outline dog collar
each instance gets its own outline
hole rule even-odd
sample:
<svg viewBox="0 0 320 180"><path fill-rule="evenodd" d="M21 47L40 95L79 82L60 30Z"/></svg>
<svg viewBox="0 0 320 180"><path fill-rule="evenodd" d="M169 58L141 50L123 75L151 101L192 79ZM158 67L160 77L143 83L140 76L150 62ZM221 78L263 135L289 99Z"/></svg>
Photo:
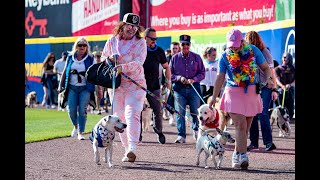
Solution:
<svg viewBox="0 0 320 180"><path fill-rule="evenodd" d="M207 126L209 128L217 128L219 125L219 114L217 110L216 111L216 115L214 120L205 124L205 126Z"/></svg>

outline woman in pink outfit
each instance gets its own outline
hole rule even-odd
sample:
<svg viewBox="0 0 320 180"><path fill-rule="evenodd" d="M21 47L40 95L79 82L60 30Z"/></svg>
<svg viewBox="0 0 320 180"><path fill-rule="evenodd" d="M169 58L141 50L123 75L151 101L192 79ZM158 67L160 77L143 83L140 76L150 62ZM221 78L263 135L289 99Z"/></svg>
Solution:
<svg viewBox="0 0 320 180"><path fill-rule="evenodd" d="M147 48L145 39L141 37L140 32L141 34L144 30L143 26L139 26L140 18L138 15L132 13L128 13L123 16L123 21L116 26L114 30L114 34L106 43L102 53L102 60L107 59L112 62L114 61L114 55L117 55L116 66L114 69L127 75L142 86L146 88L146 81L145 79L143 65L147 55ZM125 133L119 133L120 139L124 148L125 146L125 155L122 160L124 162L134 162L136 158L136 147L139 142L140 128L140 117L143 106L144 99L146 96L146 92L129 80L122 76L121 85L115 89L114 97L111 97L113 103L113 115L117 115L127 126Z"/></svg>
<svg viewBox="0 0 320 180"><path fill-rule="evenodd" d="M262 112L262 100L256 85L257 82L256 77L256 71L259 66L266 76L268 88L272 88L274 83L272 79L272 73L261 51L255 46L246 42L242 36L242 32L237 29L231 29L227 34L226 38L227 42L227 49L222 54L219 60L219 68L217 77L214 88L212 99L209 103L210 107L216 103L216 99L225 80L226 74L228 74L226 81L227 83L220 102L220 109L230 114L235 126L235 139L236 139L234 151L232 155L232 167L235 168L247 169L249 165L249 159L247 155L247 142L248 132L254 116Z"/></svg>

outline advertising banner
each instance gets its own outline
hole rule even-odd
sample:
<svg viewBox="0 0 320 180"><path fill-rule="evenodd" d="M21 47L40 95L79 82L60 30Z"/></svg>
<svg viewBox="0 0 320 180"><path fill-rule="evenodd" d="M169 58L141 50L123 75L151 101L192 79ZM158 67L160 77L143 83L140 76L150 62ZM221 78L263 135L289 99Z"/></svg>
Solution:
<svg viewBox="0 0 320 180"><path fill-rule="evenodd" d="M58 37L62 37L71 36L71 0L58 0L54 1L42 0L25 0L25 38L35 38Z"/></svg>
<svg viewBox="0 0 320 180"><path fill-rule="evenodd" d="M39 101L42 101L43 95L43 89L40 80L42 64L43 61L48 52L54 52L57 58L60 58L63 50L70 50L76 37L71 37L67 38L56 38L57 40L50 38L46 38L38 40L27 39L25 45L25 66L29 80L26 93L33 90L37 91L37 97ZM269 23L251 26L237 26L242 32L244 37L245 33L253 29L257 31L263 39L266 45L271 51L274 60L281 64L281 57L284 52L288 52L294 57L293 62L295 62L295 20L288 20L286 21ZM157 44L164 49L170 48L170 43L174 41L179 41L179 36L182 34L189 34L191 37L191 51L195 52L202 55L206 47L211 46L217 48L218 58L219 58L222 52L222 48L226 41L226 34L231 27L226 28L204 29L199 30L179 31L157 31L158 38L157 40ZM110 36L103 36L88 37L91 48L96 47L100 49L104 47L106 41Z"/></svg>
<svg viewBox="0 0 320 180"><path fill-rule="evenodd" d="M245 26L266 23L275 21L275 10L276 0L257 0L253 1L243 0L238 0L234 2L227 0L212 1L204 0L150 0L150 11L149 9L151 27L152 27L158 30L156 31L175 30L202 29L244 25Z"/></svg>
<svg viewBox="0 0 320 180"><path fill-rule="evenodd" d="M72 35L74 36L91 35L95 35L112 34L113 28L117 24L119 20L120 6L120 0L73 0L72 5Z"/></svg>

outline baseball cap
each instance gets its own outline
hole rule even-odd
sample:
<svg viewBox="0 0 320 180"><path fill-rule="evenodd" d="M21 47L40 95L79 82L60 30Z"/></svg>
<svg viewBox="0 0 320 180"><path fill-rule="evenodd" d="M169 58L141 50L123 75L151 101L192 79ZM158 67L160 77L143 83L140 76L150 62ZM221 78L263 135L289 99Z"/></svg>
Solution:
<svg viewBox="0 0 320 180"><path fill-rule="evenodd" d="M133 13L126 13L123 18L123 22L127 23L128 24L134 25L135 26L139 26L140 21L140 17L137 15Z"/></svg>
<svg viewBox="0 0 320 180"><path fill-rule="evenodd" d="M242 33L240 30L236 29L233 29L229 31L226 36L227 44L227 48L232 47L240 47L241 43L242 38L243 40Z"/></svg>
<svg viewBox="0 0 320 180"><path fill-rule="evenodd" d="M185 43L190 43L191 37L188 35L180 35L179 39L180 41L180 43L187 42Z"/></svg>

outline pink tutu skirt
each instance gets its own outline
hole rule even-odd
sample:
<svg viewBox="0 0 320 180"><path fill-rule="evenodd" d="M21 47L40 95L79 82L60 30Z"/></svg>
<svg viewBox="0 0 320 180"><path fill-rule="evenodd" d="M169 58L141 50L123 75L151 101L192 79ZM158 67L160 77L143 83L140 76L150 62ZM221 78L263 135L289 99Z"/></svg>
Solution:
<svg viewBox="0 0 320 180"><path fill-rule="evenodd" d="M251 117L257 115L257 114L262 112L263 105L262 102L261 95L256 93L256 86L254 85L250 85L249 84L247 93L244 93L244 88L242 87L225 87L220 103L220 109L226 112L232 113L241 114L247 117Z"/></svg>

